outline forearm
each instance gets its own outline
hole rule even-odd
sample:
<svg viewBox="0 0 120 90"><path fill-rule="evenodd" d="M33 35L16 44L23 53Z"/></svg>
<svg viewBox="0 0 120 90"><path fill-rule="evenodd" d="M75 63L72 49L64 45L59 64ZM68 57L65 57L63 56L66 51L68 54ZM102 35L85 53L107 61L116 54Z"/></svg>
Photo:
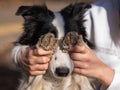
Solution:
<svg viewBox="0 0 120 90"><path fill-rule="evenodd" d="M100 74L98 78L102 83L105 89L107 89L111 84L114 78L114 74L115 74L114 70L106 65L102 67L101 70Z"/></svg>
<svg viewBox="0 0 120 90"><path fill-rule="evenodd" d="M111 83L107 89L105 90L120 90L120 78L119 80L120 76L120 71L119 73L116 69L115 72L114 77Z"/></svg>
<svg viewBox="0 0 120 90"><path fill-rule="evenodd" d="M120 79L119 78L120 78L120 72L119 69L118 70L117 69L113 69L112 68L106 65L106 66L103 66L101 67L102 69L101 69L101 72L99 73L99 76L96 78L100 80L102 84L101 89L100 90L120 90ZM100 74L101 73L101 74Z"/></svg>

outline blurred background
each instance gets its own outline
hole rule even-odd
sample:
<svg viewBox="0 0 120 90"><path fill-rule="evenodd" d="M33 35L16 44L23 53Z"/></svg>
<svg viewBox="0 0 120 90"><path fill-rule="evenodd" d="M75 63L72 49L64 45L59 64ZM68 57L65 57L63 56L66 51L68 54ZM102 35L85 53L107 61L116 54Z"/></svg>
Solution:
<svg viewBox="0 0 120 90"><path fill-rule="evenodd" d="M11 57L11 52L13 47L13 43L20 35L22 31L22 25L23 21L22 17L18 16L15 15L16 12L19 6L24 5L32 5L37 3L37 5L39 1L39 4L41 0L0 0L0 90L16 90L17 86L18 86L18 82L21 76L19 71L16 70L16 66L15 66ZM46 0L46 5L47 3L48 8L54 11L57 11L74 1L76 0ZM89 3L94 1L96 0L78 0L76 1L83 2L89 2Z"/></svg>

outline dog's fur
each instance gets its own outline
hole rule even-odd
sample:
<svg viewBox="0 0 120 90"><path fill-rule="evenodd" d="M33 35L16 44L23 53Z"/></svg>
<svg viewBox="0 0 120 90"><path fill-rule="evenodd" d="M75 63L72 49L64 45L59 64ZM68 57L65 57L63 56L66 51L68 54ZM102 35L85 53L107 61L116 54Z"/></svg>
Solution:
<svg viewBox="0 0 120 90"><path fill-rule="evenodd" d="M17 15L22 15L25 21L24 24L24 31L22 35L16 43L20 43L21 45L34 46L36 45L40 37L45 34L49 33L53 33L58 40L59 40L65 36L68 32L74 31L83 36L83 40L92 48L92 44L88 41L86 37L87 37L84 25L83 24L85 20L82 18L84 18L84 14L88 8L92 7L88 4L84 3L77 3L73 5L72 4L66 7L60 11L58 12L53 12L50 10L45 6L21 6L18 10L16 14ZM19 90L93 90L87 77L73 73L72 73L74 66L72 61L68 53L65 53L58 47L50 62L49 69L48 69L46 74L45 75L33 76L28 76L24 78L21 80L21 84L19 88Z"/></svg>

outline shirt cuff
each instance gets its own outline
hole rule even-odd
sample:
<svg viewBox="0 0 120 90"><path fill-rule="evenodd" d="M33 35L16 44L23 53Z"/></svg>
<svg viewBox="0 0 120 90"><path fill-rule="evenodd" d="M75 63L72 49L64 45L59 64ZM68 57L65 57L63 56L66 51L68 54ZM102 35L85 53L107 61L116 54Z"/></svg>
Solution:
<svg viewBox="0 0 120 90"><path fill-rule="evenodd" d="M115 74L113 80L111 84L106 90L120 90L120 72L119 72L115 70Z"/></svg>

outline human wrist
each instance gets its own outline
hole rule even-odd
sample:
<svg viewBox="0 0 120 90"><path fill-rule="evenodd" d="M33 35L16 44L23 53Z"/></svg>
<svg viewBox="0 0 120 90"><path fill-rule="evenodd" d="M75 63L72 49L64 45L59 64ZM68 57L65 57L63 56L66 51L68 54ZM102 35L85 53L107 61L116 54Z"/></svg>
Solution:
<svg viewBox="0 0 120 90"><path fill-rule="evenodd" d="M108 88L110 85L114 77L114 73L115 73L113 69L107 66L106 65L103 69L102 67L102 71L100 77L98 79L101 81L105 88Z"/></svg>

